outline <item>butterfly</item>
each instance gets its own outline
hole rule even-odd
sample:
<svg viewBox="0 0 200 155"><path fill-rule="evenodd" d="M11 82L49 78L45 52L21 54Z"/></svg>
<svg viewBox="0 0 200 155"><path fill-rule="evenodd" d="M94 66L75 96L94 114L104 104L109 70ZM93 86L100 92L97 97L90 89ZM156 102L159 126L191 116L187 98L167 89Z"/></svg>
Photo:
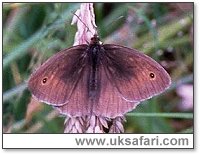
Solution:
<svg viewBox="0 0 200 155"><path fill-rule="evenodd" d="M112 118L119 116L121 116L135 108L140 102L150 98L162 92L170 86L171 80L170 76L161 65L146 55L134 49L114 44L101 44L98 35L95 34L91 39L90 43L75 46L62 50L51 57L32 74L28 82L28 87L34 97L41 101L53 106L59 110L62 114L75 117L91 115L102 116Z"/></svg>

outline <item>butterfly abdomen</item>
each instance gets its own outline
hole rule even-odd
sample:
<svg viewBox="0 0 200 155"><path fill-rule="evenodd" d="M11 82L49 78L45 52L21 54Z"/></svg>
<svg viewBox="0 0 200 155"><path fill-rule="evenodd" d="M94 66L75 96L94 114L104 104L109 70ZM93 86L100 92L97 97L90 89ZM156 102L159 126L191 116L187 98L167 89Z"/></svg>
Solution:
<svg viewBox="0 0 200 155"><path fill-rule="evenodd" d="M97 44L89 46L88 50L87 51L89 59L88 60L88 64L90 68L89 72L88 81L88 98L93 101L97 102L99 97L100 91L100 77L99 73L100 57L100 51L101 47Z"/></svg>

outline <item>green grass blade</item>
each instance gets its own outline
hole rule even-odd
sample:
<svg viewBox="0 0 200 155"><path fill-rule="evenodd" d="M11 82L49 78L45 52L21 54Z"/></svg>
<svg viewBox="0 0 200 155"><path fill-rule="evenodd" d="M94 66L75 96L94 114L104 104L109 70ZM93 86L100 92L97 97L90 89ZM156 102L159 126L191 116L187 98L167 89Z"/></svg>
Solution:
<svg viewBox="0 0 200 155"><path fill-rule="evenodd" d="M189 119L193 119L193 114L191 113L137 113L131 112L133 113L128 113L127 116L136 117L158 117L173 118L178 118Z"/></svg>

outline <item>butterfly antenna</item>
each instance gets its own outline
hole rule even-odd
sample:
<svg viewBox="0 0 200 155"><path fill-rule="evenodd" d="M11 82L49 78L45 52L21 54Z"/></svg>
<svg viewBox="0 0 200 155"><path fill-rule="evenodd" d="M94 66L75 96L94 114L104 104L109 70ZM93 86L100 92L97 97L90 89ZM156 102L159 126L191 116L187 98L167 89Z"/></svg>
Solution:
<svg viewBox="0 0 200 155"><path fill-rule="evenodd" d="M113 24L119 20L125 17L123 16L121 16L117 18L110 23L108 23L110 24L106 26L108 26L111 25L112 27L112 23Z"/></svg>
<svg viewBox="0 0 200 155"><path fill-rule="evenodd" d="M77 17L83 24L88 30L88 31L92 33L92 35L94 35L90 30L88 26L84 23L80 17L77 16L79 15L74 14L76 13L70 12ZM95 31L96 31L96 30L95 29ZM96 32L95 33L96 35Z"/></svg>

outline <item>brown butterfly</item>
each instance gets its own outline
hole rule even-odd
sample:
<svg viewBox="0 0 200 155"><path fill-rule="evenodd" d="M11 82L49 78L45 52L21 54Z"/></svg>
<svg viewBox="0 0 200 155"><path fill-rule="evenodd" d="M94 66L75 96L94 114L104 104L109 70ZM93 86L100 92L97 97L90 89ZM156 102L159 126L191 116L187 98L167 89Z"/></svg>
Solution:
<svg viewBox="0 0 200 155"><path fill-rule="evenodd" d="M97 116L101 116L113 118L117 116L120 116L136 107L137 104L142 101L150 98L162 92L170 86L171 81L170 77L163 67L151 58L134 49L132 49L118 45L110 44L100 44L98 36L94 34L89 45L85 44L72 47L61 51L50 58L32 74L28 83L28 87L31 92L38 100L54 106L60 110L63 114L71 116L84 116L93 114Z"/></svg>

